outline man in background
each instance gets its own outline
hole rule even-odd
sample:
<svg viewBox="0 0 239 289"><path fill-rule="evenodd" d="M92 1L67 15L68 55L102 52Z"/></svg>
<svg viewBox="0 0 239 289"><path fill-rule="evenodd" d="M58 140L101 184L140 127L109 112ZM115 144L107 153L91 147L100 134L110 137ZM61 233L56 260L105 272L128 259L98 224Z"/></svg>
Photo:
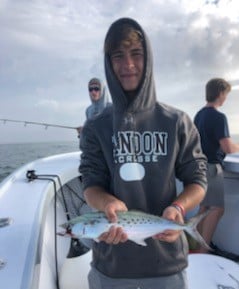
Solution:
<svg viewBox="0 0 239 289"><path fill-rule="evenodd" d="M91 104L86 110L86 120L90 119L100 114L104 109L106 107L110 105L109 98L109 97L106 86L104 85L103 81L98 78L93 78L89 81L88 85L88 89L91 102ZM81 126L77 128L78 135L80 136L83 126Z"/></svg>

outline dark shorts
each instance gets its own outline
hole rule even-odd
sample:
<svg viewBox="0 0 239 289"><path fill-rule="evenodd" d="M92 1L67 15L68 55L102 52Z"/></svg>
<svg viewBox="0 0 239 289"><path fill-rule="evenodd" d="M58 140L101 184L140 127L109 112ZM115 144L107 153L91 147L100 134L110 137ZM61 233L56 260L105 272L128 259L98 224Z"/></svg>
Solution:
<svg viewBox="0 0 239 289"><path fill-rule="evenodd" d="M207 177L208 183L208 187L206 195L204 199L201 204L203 206L211 206L220 207L224 208L224 178L222 166L219 164L210 164L209 162L208 166Z"/></svg>
<svg viewBox="0 0 239 289"><path fill-rule="evenodd" d="M173 275L160 277L156 278L128 279L110 278L102 274L94 268L92 268L88 276L89 285L89 289L188 289L188 284L187 280L186 269L178 273Z"/></svg>

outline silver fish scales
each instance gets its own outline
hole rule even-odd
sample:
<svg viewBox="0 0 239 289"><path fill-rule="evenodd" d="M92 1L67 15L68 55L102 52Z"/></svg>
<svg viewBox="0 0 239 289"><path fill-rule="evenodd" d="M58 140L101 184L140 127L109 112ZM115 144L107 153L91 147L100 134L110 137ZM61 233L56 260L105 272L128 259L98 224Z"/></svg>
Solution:
<svg viewBox="0 0 239 289"><path fill-rule="evenodd" d="M146 239L166 230L184 230L194 239L200 244L208 249L211 249L199 233L196 228L198 224L208 213L208 211L192 218L184 224L181 224L158 216L136 211L117 212L118 221L114 223L110 223L106 216L103 212L92 212L85 214L73 219L68 222L61 225L67 231L57 234L64 236L69 236L73 238L84 239L94 239L96 242L101 234L108 231L111 226L121 227L127 235L129 240L139 245L146 246L145 238Z"/></svg>

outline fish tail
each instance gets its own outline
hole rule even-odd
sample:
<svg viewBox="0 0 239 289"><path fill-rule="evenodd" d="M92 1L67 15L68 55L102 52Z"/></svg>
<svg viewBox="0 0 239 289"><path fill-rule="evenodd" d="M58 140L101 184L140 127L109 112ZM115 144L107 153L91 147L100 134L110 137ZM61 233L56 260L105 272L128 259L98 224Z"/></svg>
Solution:
<svg viewBox="0 0 239 289"><path fill-rule="evenodd" d="M213 250L206 242L200 234L197 229L197 226L202 219L208 215L211 210L207 210L207 211L192 218L186 223L185 231L194 239L203 247L210 251L214 251Z"/></svg>

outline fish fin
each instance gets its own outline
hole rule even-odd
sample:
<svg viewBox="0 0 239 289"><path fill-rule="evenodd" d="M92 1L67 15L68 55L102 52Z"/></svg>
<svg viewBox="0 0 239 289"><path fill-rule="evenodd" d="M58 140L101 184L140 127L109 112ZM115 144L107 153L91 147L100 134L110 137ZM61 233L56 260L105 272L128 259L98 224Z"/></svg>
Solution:
<svg viewBox="0 0 239 289"><path fill-rule="evenodd" d="M145 239L128 239L135 243L142 246L147 246L147 243L143 240Z"/></svg>
<svg viewBox="0 0 239 289"><path fill-rule="evenodd" d="M186 232L194 239L203 247L210 251L214 251L206 242L200 234L197 229L197 226L201 220L205 217L210 213L212 209L207 210L207 211L192 218L186 223L187 225L185 229Z"/></svg>

